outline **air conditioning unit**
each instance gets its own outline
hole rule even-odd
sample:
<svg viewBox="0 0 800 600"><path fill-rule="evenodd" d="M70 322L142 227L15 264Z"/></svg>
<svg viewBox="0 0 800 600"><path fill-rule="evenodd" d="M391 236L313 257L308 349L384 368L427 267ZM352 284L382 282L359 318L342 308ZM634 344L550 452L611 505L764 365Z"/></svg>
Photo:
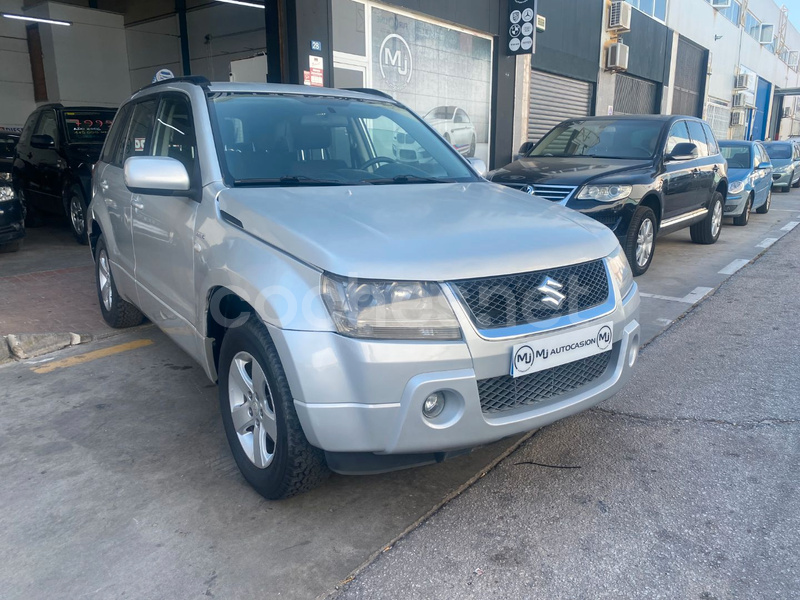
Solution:
<svg viewBox="0 0 800 600"><path fill-rule="evenodd" d="M629 57L629 47L623 43L619 42L609 46L607 56L607 62L606 67L608 70L619 71L626 71L628 67Z"/></svg>
<svg viewBox="0 0 800 600"><path fill-rule="evenodd" d="M743 125L745 124L745 113L740 111L736 111L731 113L730 118L730 126L733 127Z"/></svg>
<svg viewBox="0 0 800 600"><path fill-rule="evenodd" d="M759 42L762 44L769 44L773 42L774 38L774 24L761 24L759 32Z"/></svg>
<svg viewBox="0 0 800 600"><path fill-rule="evenodd" d="M710 0L712 7L720 9L723 8L729 8L731 5L731 0Z"/></svg>
<svg viewBox="0 0 800 600"><path fill-rule="evenodd" d="M747 94L743 93L735 93L733 96L732 106L735 108L745 108L747 105L746 98Z"/></svg>
<svg viewBox="0 0 800 600"><path fill-rule="evenodd" d="M610 5L608 29L618 32L626 31L630 31L632 12L632 5L625 1L619 0L614 0Z"/></svg>
<svg viewBox="0 0 800 600"><path fill-rule="evenodd" d="M744 73L736 76L735 81L734 89L739 90L745 90L753 88L753 76L748 73Z"/></svg>

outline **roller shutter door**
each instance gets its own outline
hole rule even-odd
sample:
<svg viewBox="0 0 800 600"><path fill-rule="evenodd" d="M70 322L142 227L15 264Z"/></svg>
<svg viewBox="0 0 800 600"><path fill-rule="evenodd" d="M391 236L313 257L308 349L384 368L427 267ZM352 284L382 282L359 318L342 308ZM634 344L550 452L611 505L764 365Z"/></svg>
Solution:
<svg viewBox="0 0 800 600"><path fill-rule="evenodd" d="M643 114L656 114L660 112L657 105L658 97L658 85L654 82L617 73L615 80L614 114L622 115Z"/></svg>
<svg viewBox="0 0 800 600"><path fill-rule="evenodd" d="M528 123L528 140L536 142L558 123L569 118L587 116L591 114L591 104L594 86L590 83L538 71L531 70L530 101Z"/></svg>
<svg viewBox="0 0 800 600"><path fill-rule="evenodd" d="M678 42L673 99L672 114L702 117L703 97L708 62L706 50L681 37Z"/></svg>

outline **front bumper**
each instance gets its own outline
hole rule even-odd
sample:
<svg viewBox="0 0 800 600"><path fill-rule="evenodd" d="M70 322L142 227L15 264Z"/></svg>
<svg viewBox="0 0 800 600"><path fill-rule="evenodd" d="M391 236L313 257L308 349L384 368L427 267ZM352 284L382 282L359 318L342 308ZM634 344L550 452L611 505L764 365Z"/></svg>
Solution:
<svg viewBox="0 0 800 600"><path fill-rule="evenodd" d="M6 244L25 237L25 229L23 223L23 214L21 205L18 200L7 201L0 203L0 244Z"/></svg>
<svg viewBox="0 0 800 600"><path fill-rule="evenodd" d="M748 196L750 192L746 187L745 190L736 194L730 194L725 198L724 211L723 216L739 216L741 215Z"/></svg>
<svg viewBox="0 0 800 600"><path fill-rule="evenodd" d="M792 172L788 172L784 173L773 173L772 187L781 189L785 188L789 188L792 184Z"/></svg>
<svg viewBox="0 0 800 600"><path fill-rule="evenodd" d="M638 292L636 284L625 299L616 296L612 312L572 325L578 327L611 320L615 323L610 362L601 375L583 386L545 400L499 412L483 412L477 381L509 375L512 346L526 340L544 338L562 333L570 328L499 339L485 339L475 330L461 306L454 304L465 338L457 342L390 342L351 339L331 332L311 332L270 329L283 362L300 422L311 444L331 453L366 453L393 455L451 452L492 442L508 436L533 430L591 407L616 393L629 379L641 341ZM436 391L444 391L447 401L444 412L433 420L423 417L422 406L427 396Z"/></svg>

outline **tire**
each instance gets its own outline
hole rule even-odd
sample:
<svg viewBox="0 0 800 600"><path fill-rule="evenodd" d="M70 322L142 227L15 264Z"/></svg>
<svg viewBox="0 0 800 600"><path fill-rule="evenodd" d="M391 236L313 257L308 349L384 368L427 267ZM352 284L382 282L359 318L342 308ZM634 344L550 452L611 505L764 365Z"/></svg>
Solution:
<svg viewBox="0 0 800 600"><path fill-rule="evenodd" d="M23 241L22 239L18 239L8 243L0 245L0 253L13 253L18 251L21 249Z"/></svg>
<svg viewBox="0 0 800 600"><path fill-rule="evenodd" d="M798 181L794 183L790 183L790 187L795 188L796 188L800 187L800 178L798 178Z"/></svg>
<svg viewBox="0 0 800 600"><path fill-rule="evenodd" d="M718 191L713 194L709 210L707 216L701 221L691 226L690 229L691 238L694 243L709 245L714 243L718 240L722 226L723 202L723 195Z"/></svg>
<svg viewBox="0 0 800 600"><path fill-rule="evenodd" d="M82 189L77 185L73 185L67 190L66 204L67 216L69 220L72 232L77 242L84 245L88 244L87 223L87 204Z"/></svg>
<svg viewBox="0 0 800 600"><path fill-rule="evenodd" d="M97 240L95 252L95 269L97 294L103 318L108 325L114 328L127 328L141 324L144 319L143 315L136 306L122 299L119 295L111 271L107 248L105 243L104 236L101 235Z"/></svg>
<svg viewBox="0 0 800 600"><path fill-rule="evenodd" d="M768 191L767 199L763 205L756 209L757 214L765 214L769 212L771 205L772 188L771 187Z"/></svg>
<svg viewBox="0 0 800 600"><path fill-rule="evenodd" d="M473 157L475 156L476 146L476 138L473 134L467 156L468 157Z"/></svg>
<svg viewBox="0 0 800 600"><path fill-rule="evenodd" d="M744 208L742 214L738 216L733 218L733 224L737 226L745 226L749 223L750 211L752 210L753 198L752 192L748 197Z"/></svg>
<svg viewBox="0 0 800 600"><path fill-rule="evenodd" d="M303 431L296 413L290 389L276 349L266 329L256 315L252 315L244 325L230 329L223 338L219 363L219 402L226 435L235 460L245 479L260 494L270 500L283 499L313 489L322 483L330 473L325 462L323 451L310 445ZM237 416L238 430L234 423L234 412ZM261 440L256 446L253 440Z"/></svg>
<svg viewBox="0 0 800 600"><path fill-rule="evenodd" d="M657 228L657 222L654 212L648 207L640 206L635 211L628 228L624 246L624 250L634 276L643 275L648 269L654 257Z"/></svg>

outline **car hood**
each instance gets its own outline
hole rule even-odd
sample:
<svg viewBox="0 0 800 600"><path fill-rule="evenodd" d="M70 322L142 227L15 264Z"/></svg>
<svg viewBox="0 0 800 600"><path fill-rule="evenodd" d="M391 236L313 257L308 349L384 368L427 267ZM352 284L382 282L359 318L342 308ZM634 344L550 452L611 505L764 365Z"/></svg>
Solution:
<svg viewBox="0 0 800 600"><path fill-rule="evenodd" d="M729 167L727 171L729 182L738 181L746 179L752 172L750 169L740 168L731 168Z"/></svg>
<svg viewBox="0 0 800 600"><path fill-rule="evenodd" d="M509 185L534 183L578 186L596 178L652 165L652 160L638 160L606 159L587 157L525 157L517 160L504 167L493 172L491 178L493 182Z"/></svg>
<svg viewBox="0 0 800 600"><path fill-rule="evenodd" d="M362 278L441 281L533 271L598 259L614 251L619 244L611 231L594 220L548 201L486 182L470 183L335 187L227 188L218 195L219 208L242 222L245 231L309 264L328 272Z"/></svg>

